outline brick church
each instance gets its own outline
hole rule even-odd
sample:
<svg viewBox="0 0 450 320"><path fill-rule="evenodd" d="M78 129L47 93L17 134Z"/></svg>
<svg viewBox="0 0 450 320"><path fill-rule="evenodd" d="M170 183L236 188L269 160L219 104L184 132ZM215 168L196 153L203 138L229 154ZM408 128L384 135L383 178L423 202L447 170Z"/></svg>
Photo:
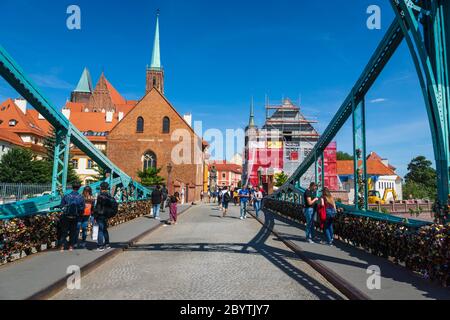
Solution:
<svg viewBox="0 0 450 320"><path fill-rule="evenodd" d="M146 70L146 85L145 96L138 101L124 99L102 73L98 82L93 89L89 72L85 69L77 86L63 110L65 116L99 148L105 151L108 157L125 172L138 182L138 171L151 167L161 168L160 176L164 177L170 192L180 192L185 203L200 200L200 193L203 187L204 163L207 143L197 136L191 126L191 117L180 115L164 94L164 70L161 64L159 34L159 22L157 17L153 51L150 65ZM189 146L186 150L190 155L182 154L183 164L172 158L172 151L179 144L179 140L172 141L172 134L181 131L188 135ZM75 149L73 163L77 165L82 162L82 154Z"/></svg>

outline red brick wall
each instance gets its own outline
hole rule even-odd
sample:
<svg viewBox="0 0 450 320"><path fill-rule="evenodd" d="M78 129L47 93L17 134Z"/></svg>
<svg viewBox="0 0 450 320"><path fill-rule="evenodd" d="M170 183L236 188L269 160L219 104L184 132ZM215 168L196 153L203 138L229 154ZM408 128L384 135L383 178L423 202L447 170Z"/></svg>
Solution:
<svg viewBox="0 0 450 320"><path fill-rule="evenodd" d="M157 90L153 89L127 115L110 133L108 137L108 141L107 156L126 173L138 181L137 171L143 169L143 164L142 159L145 152L152 151L156 154L158 168L162 167L161 176L168 180L167 164L172 161L173 167L171 175L172 187L171 191L179 191L179 187L175 188L175 184L189 186L189 201L199 201L203 180L203 165L193 163L194 159L194 140L201 147L201 139L195 135L188 125L183 119L171 106ZM171 158L172 150L179 142L171 142L171 135L177 129L185 129L189 130L191 138L191 159L193 164L185 164L175 165ZM162 128L163 118L167 116L170 120L170 134L162 134ZM138 117L144 117L144 133L136 133L136 121Z"/></svg>

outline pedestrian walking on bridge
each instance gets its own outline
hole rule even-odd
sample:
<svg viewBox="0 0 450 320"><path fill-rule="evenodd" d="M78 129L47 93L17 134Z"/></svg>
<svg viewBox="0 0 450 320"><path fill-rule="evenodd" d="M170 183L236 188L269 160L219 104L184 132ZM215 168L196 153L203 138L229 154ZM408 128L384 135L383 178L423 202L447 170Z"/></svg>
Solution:
<svg viewBox="0 0 450 320"><path fill-rule="evenodd" d="M324 187L322 194L321 201L321 205L325 207L326 213L326 217L324 225L325 240L328 245L332 246L334 238L333 225L334 219L336 215L337 211L336 204L334 199L329 189Z"/></svg>
<svg viewBox="0 0 450 320"><path fill-rule="evenodd" d="M177 204L181 201L180 194L177 192L176 191L174 195L170 197L170 215L169 224L172 225L176 225L177 223Z"/></svg>
<svg viewBox="0 0 450 320"><path fill-rule="evenodd" d="M245 187L239 192L240 204L240 219L242 220L246 219L246 215L247 205L250 199L250 192L247 186L243 186Z"/></svg>
<svg viewBox="0 0 450 320"><path fill-rule="evenodd" d="M69 251L73 251L74 246L77 242L79 233L77 228L79 220L82 216L85 208L85 201L82 195L81 196L78 192L82 186L78 183L74 183L72 186L72 191L70 194L66 194L62 199L60 206L63 210L63 213L61 217L61 235L59 243L61 247L61 252L65 251L66 242L67 244L67 235L69 232Z"/></svg>
<svg viewBox="0 0 450 320"><path fill-rule="evenodd" d="M222 204L223 212L223 216L224 218L227 214L229 203L232 199L231 193L230 192L227 187L224 187L224 189L222 193Z"/></svg>
<svg viewBox="0 0 450 320"><path fill-rule="evenodd" d="M158 185L155 190L152 191L151 198L153 211L153 215L154 219L159 220L160 220L160 210L161 204L163 197L161 190L161 187Z"/></svg>
<svg viewBox="0 0 450 320"><path fill-rule="evenodd" d="M306 220L306 241L310 243L314 243L313 239L314 233L314 217L316 210L317 205L319 200L316 195L317 191L317 187L316 183L312 182L309 188L305 191L304 196L304 212Z"/></svg>
<svg viewBox="0 0 450 320"><path fill-rule="evenodd" d="M118 204L116 200L111 195L109 192L109 185L107 182L103 182L100 186L100 194L98 195L94 209L94 216L95 222L98 226L98 246L97 251L103 251L106 249L110 249L110 241L108 229L108 223L110 219L117 215L118 211Z"/></svg>

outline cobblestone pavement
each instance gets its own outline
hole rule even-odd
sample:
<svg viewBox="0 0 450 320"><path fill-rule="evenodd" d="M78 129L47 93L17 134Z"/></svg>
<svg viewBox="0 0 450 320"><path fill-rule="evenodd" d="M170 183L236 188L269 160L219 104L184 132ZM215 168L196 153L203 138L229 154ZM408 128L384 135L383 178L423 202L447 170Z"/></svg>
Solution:
<svg viewBox="0 0 450 320"><path fill-rule="evenodd" d="M220 218L220 212L215 205L207 204L195 207L181 217L178 224L161 228L131 248L82 278L80 290L64 290L57 294L53 299L149 299L162 300L177 299L181 300L190 299L206 300L211 299L227 300L256 299L268 300L279 299L313 300L318 299L343 299L342 295L318 273L289 250L286 246L271 235L256 221L250 218L243 221L239 220L239 207L231 206L228 218Z"/></svg>

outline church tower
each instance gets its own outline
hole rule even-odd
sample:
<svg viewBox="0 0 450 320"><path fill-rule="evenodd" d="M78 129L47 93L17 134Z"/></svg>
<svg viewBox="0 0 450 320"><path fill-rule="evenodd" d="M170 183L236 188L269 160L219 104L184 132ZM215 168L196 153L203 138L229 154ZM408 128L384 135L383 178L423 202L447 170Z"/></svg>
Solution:
<svg viewBox="0 0 450 320"><path fill-rule="evenodd" d="M154 41L152 56L150 67L147 67L146 74L146 93L148 93L152 88L156 88L160 93L164 95L164 71L161 65L160 52L159 29L159 11L158 9L156 20L156 27Z"/></svg>
<svg viewBox="0 0 450 320"><path fill-rule="evenodd" d="M92 82L90 74L87 68L85 68L80 79L76 88L71 94L71 98L70 101L76 103L87 103L89 100L92 94L93 90Z"/></svg>

